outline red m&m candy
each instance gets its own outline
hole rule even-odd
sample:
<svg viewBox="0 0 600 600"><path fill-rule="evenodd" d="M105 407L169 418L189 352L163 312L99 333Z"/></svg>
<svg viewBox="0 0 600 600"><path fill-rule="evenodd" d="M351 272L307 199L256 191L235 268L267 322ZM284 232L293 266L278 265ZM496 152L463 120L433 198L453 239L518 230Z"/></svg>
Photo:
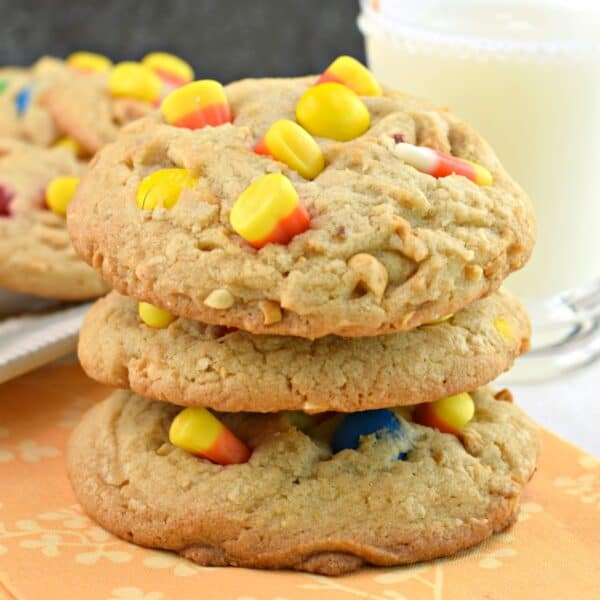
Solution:
<svg viewBox="0 0 600 600"><path fill-rule="evenodd" d="M6 184L0 183L0 218L4 218L12 216L11 205L15 195L15 191L11 187Z"/></svg>

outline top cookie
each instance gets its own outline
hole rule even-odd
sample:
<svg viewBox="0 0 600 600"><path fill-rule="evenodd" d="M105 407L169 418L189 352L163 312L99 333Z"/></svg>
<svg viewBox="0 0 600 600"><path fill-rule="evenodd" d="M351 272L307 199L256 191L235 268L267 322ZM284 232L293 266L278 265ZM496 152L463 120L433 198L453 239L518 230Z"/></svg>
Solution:
<svg viewBox="0 0 600 600"><path fill-rule="evenodd" d="M294 120L299 99L315 84L314 76L294 79L248 79L225 87L233 123L193 130L168 124L162 113L154 114L123 129L116 142L102 149L92 162L69 209L68 224L76 250L119 291L202 322L238 327L256 333L287 334L315 338L331 333L346 336L369 336L410 329L444 316L495 290L509 273L525 264L534 243L535 220L530 202L479 135L448 112L410 96L387 90L380 96L351 97L368 109L366 131L345 141L314 137L324 156L324 169L310 181L282 162L252 150L272 124L281 119ZM232 207L249 185L268 173L285 174L307 212L311 226L285 244L269 243L256 250L232 228ZM479 185L463 175L433 176L418 170L398 153L397 142L431 148L480 164L491 172L492 185ZM156 171L173 168L186 169L179 193L171 196L159 183L152 190L147 179L138 198L142 181Z"/></svg>

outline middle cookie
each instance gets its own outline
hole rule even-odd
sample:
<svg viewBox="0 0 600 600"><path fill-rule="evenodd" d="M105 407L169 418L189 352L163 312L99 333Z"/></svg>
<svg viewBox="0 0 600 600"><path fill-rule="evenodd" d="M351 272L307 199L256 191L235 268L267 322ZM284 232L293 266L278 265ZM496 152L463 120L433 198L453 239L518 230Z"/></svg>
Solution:
<svg viewBox="0 0 600 600"><path fill-rule="evenodd" d="M401 333L369 338L348 338L329 336L315 340L287 336L255 335L218 326L211 326L183 318L175 319L162 329L153 329L141 320L136 301L113 292L93 306L87 316L80 335L79 357L83 367L91 377L107 384L130 389L141 395L181 405L201 405L221 411L272 412L282 410L301 410L312 413L332 410L346 412L426 402L484 385L509 368L516 357L529 347L530 326L524 308L507 293L499 292L472 304L448 319Z"/></svg>

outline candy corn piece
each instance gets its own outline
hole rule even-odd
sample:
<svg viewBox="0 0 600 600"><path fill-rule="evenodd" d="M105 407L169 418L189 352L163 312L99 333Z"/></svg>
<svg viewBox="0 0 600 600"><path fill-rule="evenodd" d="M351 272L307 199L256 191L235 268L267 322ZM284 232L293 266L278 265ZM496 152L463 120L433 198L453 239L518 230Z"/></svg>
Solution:
<svg viewBox="0 0 600 600"><path fill-rule="evenodd" d="M495 329L500 335L504 341L510 341L514 338L514 334L511 325L507 319L503 317L498 317L493 320L493 325Z"/></svg>
<svg viewBox="0 0 600 600"><path fill-rule="evenodd" d="M170 93L163 101L161 107L162 112L167 122L173 126L191 129L199 129L208 125L213 126L218 126L232 121L232 114L223 87L219 82L212 80L203 80L190 83L179 88Z"/></svg>
<svg viewBox="0 0 600 600"><path fill-rule="evenodd" d="M238 464L247 462L250 457L251 452L246 445L242 442L211 413L207 409L200 407L188 407L181 411L175 418L170 426L169 435L170 442L174 445L193 454L198 455L220 465Z"/></svg>
<svg viewBox="0 0 600 600"><path fill-rule="evenodd" d="M456 434L474 417L474 404L471 397L468 393L464 392L441 399L434 402L421 404L417 406L413 414L413 420L419 424L434 428L444 433Z"/></svg>
<svg viewBox="0 0 600 600"><path fill-rule="evenodd" d="M315 136L333 139L339 141L349 141L363 134L370 127L370 115L366 106L357 94L347 87L339 83L331 82L314 86L308 89L300 99L296 107L296 119L308 132Z"/></svg>
<svg viewBox="0 0 600 600"><path fill-rule="evenodd" d="M176 56L165 52L154 52L146 55L142 60L141 63L149 68L170 88L176 88L186 84L192 81L194 77L194 72L192 68L188 63Z"/></svg>
<svg viewBox="0 0 600 600"><path fill-rule="evenodd" d="M350 56L340 56L332 62L318 79L316 85L327 82L336 82L345 85L361 96L378 96L382 94L381 88L378 82L370 71L358 61Z"/></svg>
<svg viewBox="0 0 600 600"><path fill-rule="evenodd" d="M159 100L161 91L161 81L157 75L148 67L139 63L127 61L117 64L110 72L108 84L111 95L115 97L121 97L134 99L151 103L155 103Z"/></svg>
<svg viewBox="0 0 600 600"><path fill-rule="evenodd" d="M175 319L174 315L165 309L161 309L147 302L138 302L138 313L143 322L150 327L157 329L161 329L165 328Z"/></svg>
<svg viewBox="0 0 600 600"><path fill-rule="evenodd" d="M230 222L234 230L245 240L255 248L261 248L269 243L287 244L294 236L307 230L310 224L310 216L300 201L296 191L288 178L281 174L266 174L257 179L245 189L233 205L230 215Z"/></svg>
<svg viewBox="0 0 600 600"><path fill-rule="evenodd" d="M196 178L192 176L188 170L179 168L157 170L143 179L138 188L136 198L137 204L140 209L147 210L154 210L158 205L169 210L178 202L181 192L186 188L192 188L196 182Z"/></svg>
<svg viewBox="0 0 600 600"><path fill-rule="evenodd" d="M254 151L259 154L270 155L275 159L286 164L307 179L313 179L324 169L324 159L322 151L312 136L296 123L290 120L282 119L273 124L262 139L254 147Z"/></svg>
<svg viewBox="0 0 600 600"><path fill-rule="evenodd" d="M46 188L46 205L54 212L62 216L66 215L68 205L73 197L80 181L78 177L68 176L53 178Z"/></svg>
<svg viewBox="0 0 600 600"><path fill-rule="evenodd" d="M422 146L418 146L402 142L395 145L395 150L402 160L415 168L436 178L444 177L453 174L461 175L469 179L479 185L492 185L493 181L491 173L484 167L465 159L461 159L434 149Z"/></svg>
<svg viewBox="0 0 600 600"><path fill-rule="evenodd" d="M67 58L66 62L69 67L74 70L81 73L89 73L106 72L111 68L112 62L109 58L97 53L82 51L71 53Z"/></svg>
<svg viewBox="0 0 600 600"><path fill-rule="evenodd" d="M56 141L53 145L55 147L64 148L69 150L78 158L82 158L87 156L87 151L74 138L68 137L62 137Z"/></svg>

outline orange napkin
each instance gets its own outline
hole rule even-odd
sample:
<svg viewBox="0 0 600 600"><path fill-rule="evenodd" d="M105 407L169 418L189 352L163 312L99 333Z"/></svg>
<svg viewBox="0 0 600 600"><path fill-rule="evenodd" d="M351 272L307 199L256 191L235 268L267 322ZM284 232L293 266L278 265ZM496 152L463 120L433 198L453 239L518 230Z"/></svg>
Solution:
<svg viewBox="0 0 600 600"><path fill-rule="evenodd" d="M140 548L117 539L94 524L81 511L66 479L64 459L67 438L83 411L108 393L109 389L89 380L75 364L48 367L0 386L0 598L27 600L67 598L109 600L223 599L290 600L301 598L390 600L427 599L510 599L600 598L600 461L544 431L544 449L539 469L526 491L519 521L513 528L470 550L448 559L406 567L387 569L366 569L348 577L334 578L291 572L274 572L200 567L169 553Z"/></svg>

